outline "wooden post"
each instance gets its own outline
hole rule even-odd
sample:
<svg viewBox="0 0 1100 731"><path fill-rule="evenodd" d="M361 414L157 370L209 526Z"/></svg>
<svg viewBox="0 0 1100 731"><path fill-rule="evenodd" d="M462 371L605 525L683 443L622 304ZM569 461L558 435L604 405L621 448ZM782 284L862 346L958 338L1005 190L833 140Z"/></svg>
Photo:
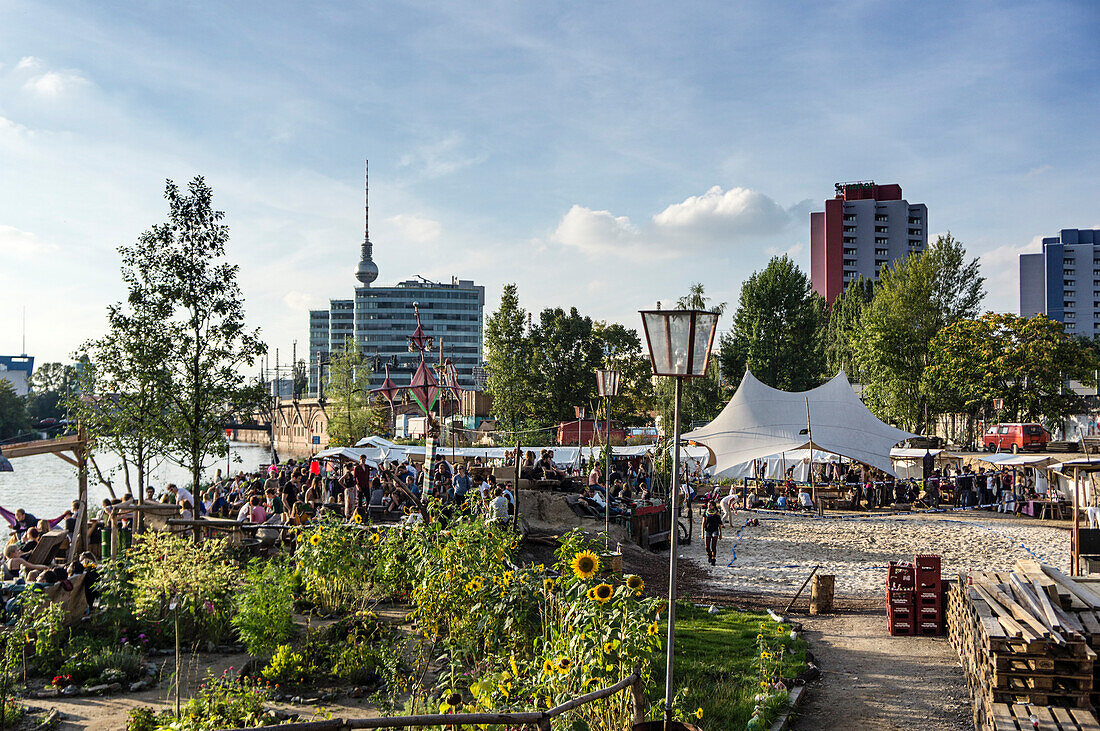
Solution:
<svg viewBox="0 0 1100 731"><path fill-rule="evenodd" d="M516 450L515 469L515 477L513 489L513 493L515 500L513 522L513 530L518 532L519 528L520 485L521 473L521 447L520 442L517 438Z"/></svg>
<svg viewBox="0 0 1100 731"><path fill-rule="evenodd" d="M814 575L811 590L811 596L809 608L809 613L812 615L831 612L833 608L834 588L835 583L833 575L819 575Z"/></svg>
<svg viewBox="0 0 1100 731"><path fill-rule="evenodd" d="M638 677L631 686L631 690L633 714L633 720L634 724L639 724L645 721L645 709L646 705L643 684L639 673Z"/></svg>
<svg viewBox="0 0 1100 731"><path fill-rule="evenodd" d="M87 465L88 455L88 440L87 431L83 424L78 424L78 445L77 450L78 472L78 498L81 503L82 509L77 517L78 545L74 547L73 555L78 558L80 553L87 550L88 542L87 532L88 500L88 469Z"/></svg>
<svg viewBox="0 0 1100 731"><path fill-rule="evenodd" d="M111 532L110 557L112 561L117 558L119 538L119 522L117 514L112 512L110 520Z"/></svg>
<svg viewBox="0 0 1100 731"><path fill-rule="evenodd" d="M809 479L811 491L811 498L816 498L813 470L813 450L814 446L812 436L808 398L806 396L807 430L807 435L809 443L810 458L809 459Z"/></svg>
<svg viewBox="0 0 1100 731"><path fill-rule="evenodd" d="M1074 518L1072 538L1071 557L1071 571L1074 576L1080 575L1079 566L1079 557L1080 553L1079 540L1079 483L1080 467L1074 467L1073 492L1073 510Z"/></svg>

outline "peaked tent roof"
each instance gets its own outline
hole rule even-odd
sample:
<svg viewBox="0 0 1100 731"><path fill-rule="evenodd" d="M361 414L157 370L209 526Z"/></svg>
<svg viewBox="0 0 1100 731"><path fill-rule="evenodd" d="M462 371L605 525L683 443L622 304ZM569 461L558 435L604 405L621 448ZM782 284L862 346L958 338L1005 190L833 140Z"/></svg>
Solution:
<svg viewBox="0 0 1100 731"><path fill-rule="evenodd" d="M706 445L716 456L715 474L741 463L779 453L811 447L838 454L894 474L889 451L899 442L915 435L888 425L872 414L853 391L845 373L841 373L823 385L805 392L785 392L767 386L747 372L733 397L719 415L707 425L683 436L687 439ZM813 439L811 443L807 430L807 416Z"/></svg>

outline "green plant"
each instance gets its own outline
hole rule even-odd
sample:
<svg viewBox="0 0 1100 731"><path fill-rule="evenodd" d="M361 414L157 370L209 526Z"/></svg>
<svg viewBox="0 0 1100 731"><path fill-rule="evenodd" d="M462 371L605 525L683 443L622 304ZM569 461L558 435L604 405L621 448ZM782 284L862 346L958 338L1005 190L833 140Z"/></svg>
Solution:
<svg viewBox="0 0 1100 731"><path fill-rule="evenodd" d="M337 516L328 516L299 529L296 552L294 558L306 595L316 603L332 611L349 611L361 608L365 598L365 588L370 576L372 564L370 547L373 534L363 529L347 525Z"/></svg>
<svg viewBox="0 0 1100 731"><path fill-rule="evenodd" d="M289 683L293 684L300 683L306 675L306 668L301 654L294 652L291 646L285 644L279 646L275 651L269 663L261 672L263 678L276 683Z"/></svg>
<svg viewBox="0 0 1100 731"><path fill-rule="evenodd" d="M261 559L255 559L249 564L245 584L235 597L236 613L231 622L249 653L254 656L266 655L293 636L294 628L292 613L294 597L293 592L294 571L286 562L279 560L265 561Z"/></svg>
<svg viewBox="0 0 1100 731"><path fill-rule="evenodd" d="M156 731L159 724L157 714L154 709L147 707L137 707L129 710L127 714L126 731Z"/></svg>
<svg viewBox="0 0 1100 731"><path fill-rule="evenodd" d="M69 632L65 628L66 611L60 604L49 601L45 598L40 589L32 587L19 594L16 601L18 617L15 623L15 628L23 643L24 672L29 659L40 672L49 673L60 663L62 645Z"/></svg>
<svg viewBox="0 0 1100 731"><path fill-rule="evenodd" d="M245 728L275 723L274 717L264 710L264 703L269 697L269 692L252 683L235 679L224 673L219 677L208 675L200 686L196 695L187 701L181 710L179 717L163 728L173 731L207 731L226 728Z"/></svg>
<svg viewBox="0 0 1100 731"><path fill-rule="evenodd" d="M194 640L219 640L227 634L232 607L232 592L236 586L235 571L227 560L224 541L207 540L197 544L186 538L165 533L148 532L136 538L130 551L132 563L133 600L138 617L146 621L160 622L171 617L173 602L180 617L181 634Z"/></svg>

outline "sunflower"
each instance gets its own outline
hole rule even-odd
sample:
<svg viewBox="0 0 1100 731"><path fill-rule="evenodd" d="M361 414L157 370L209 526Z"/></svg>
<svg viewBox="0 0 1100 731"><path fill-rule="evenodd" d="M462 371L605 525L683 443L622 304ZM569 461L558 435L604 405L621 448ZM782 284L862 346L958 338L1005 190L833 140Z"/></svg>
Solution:
<svg viewBox="0 0 1100 731"><path fill-rule="evenodd" d="M643 580L640 576L634 575L629 575L626 580L626 584L627 588L636 593L640 593L644 588L645 585Z"/></svg>
<svg viewBox="0 0 1100 731"><path fill-rule="evenodd" d="M589 551L583 551L576 554L571 563L571 567L576 577L584 579L591 578L600 569L600 560L597 555Z"/></svg>
<svg viewBox="0 0 1100 731"><path fill-rule="evenodd" d="M543 585L545 590L548 591L552 590L554 586L554 581L551 577L544 580Z"/></svg>
<svg viewBox="0 0 1100 731"><path fill-rule="evenodd" d="M616 644L613 640L608 642L604 643L603 649L605 654L609 654L615 651L616 647Z"/></svg>
<svg viewBox="0 0 1100 731"><path fill-rule="evenodd" d="M466 587L469 592L475 592L480 591L483 587L483 583L481 577L476 577L467 583Z"/></svg>
<svg viewBox="0 0 1100 731"><path fill-rule="evenodd" d="M648 626L647 630L647 634L651 636L659 634L660 628L659 626L655 621Z"/></svg>
<svg viewBox="0 0 1100 731"><path fill-rule="evenodd" d="M511 656L509 660L510 664L510 668L513 676L518 677L519 673L519 670L516 662L514 656Z"/></svg>
<svg viewBox="0 0 1100 731"><path fill-rule="evenodd" d="M558 669L562 672L567 672L570 668L572 664L571 660L567 657L564 656L560 656L556 659L555 663Z"/></svg>
<svg viewBox="0 0 1100 731"><path fill-rule="evenodd" d="M697 719L701 719L703 717L704 713L702 708L698 707L694 714Z"/></svg>
<svg viewBox="0 0 1100 731"><path fill-rule="evenodd" d="M587 590L586 594L587 598L591 600L595 600L594 589L591 588Z"/></svg>
<svg viewBox="0 0 1100 731"><path fill-rule="evenodd" d="M613 587L609 584L605 583L601 583L592 589L590 598L597 603L603 604L610 600L614 591Z"/></svg>
<svg viewBox="0 0 1100 731"><path fill-rule="evenodd" d="M363 520L362 516L358 513L355 513L352 518L352 522L356 524L362 524Z"/></svg>
<svg viewBox="0 0 1100 731"><path fill-rule="evenodd" d="M377 533L373 533L371 536L370 541L372 545L377 545L381 540L381 536Z"/></svg>
<svg viewBox="0 0 1100 731"><path fill-rule="evenodd" d="M542 669L544 673L549 675L554 673L556 669L555 666L551 660L547 659L548 660L544 660Z"/></svg>
<svg viewBox="0 0 1100 731"><path fill-rule="evenodd" d="M311 545L316 546L320 544L321 540L320 535L315 533L310 537L309 541Z"/></svg>

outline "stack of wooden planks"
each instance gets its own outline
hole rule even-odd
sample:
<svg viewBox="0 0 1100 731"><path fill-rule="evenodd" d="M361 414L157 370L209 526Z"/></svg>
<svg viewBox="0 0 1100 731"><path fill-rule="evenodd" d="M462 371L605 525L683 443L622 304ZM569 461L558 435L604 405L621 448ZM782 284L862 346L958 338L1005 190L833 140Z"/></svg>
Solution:
<svg viewBox="0 0 1100 731"><path fill-rule="evenodd" d="M975 572L961 577L948 593L947 621L949 638L959 654L974 701L975 725L981 729L1014 729L1020 718L1045 718L1051 714L1019 716L1023 712L1017 704L1073 710L1071 714L1054 714L1043 728L1086 728L1099 730L1091 713L1097 654L1095 648L1100 647L1100 585L1092 586L1035 561L1018 561L1012 572ZM1030 719L1027 728L1035 728Z"/></svg>

